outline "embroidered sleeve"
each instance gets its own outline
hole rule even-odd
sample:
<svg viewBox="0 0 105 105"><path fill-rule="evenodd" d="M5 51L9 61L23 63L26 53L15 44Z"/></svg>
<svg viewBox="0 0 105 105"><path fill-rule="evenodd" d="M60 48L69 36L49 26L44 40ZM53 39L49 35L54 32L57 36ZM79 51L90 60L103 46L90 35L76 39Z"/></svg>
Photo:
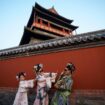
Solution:
<svg viewBox="0 0 105 105"><path fill-rule="evenodd" d="M28 80L27 83L27 87L29 88L33 88L34 86L34 80Z"/></svg>
<svg viewBox="0 0 105 105"><path fill-rule="evenodd" d="M24 88L28 87L27 82L28 81L21 81L20 83L20 87Z"/></svg>
<svg viewBox="0 0 105 105"><path fill-rule="evenodd" d="M51 80L52 83L54 83L56 79L57 75L57 73L52 73Z"/></svg>
<svg viewBox="0 0 105 105"><path fill-rule="evenodd" d="M25 81L21 81L20 83L20 87L25 88L30 88L34 87L34 80L29 80Z"/></svg>
<svg viewBox="0 0 105 105"><path fill-rule="evenodd" d="M69 79L71 80L67 80L66 82L66 80L62 82L62 84L59 88L59 89L64 90L69 90L70 91L72 87L73 83L73 80Z"/></svg>
<svg viewBox="0 0 105 105"><path fill-rule="evenodd" d="M71 90L73 84L73 80L68 80L68 82L66 84L66 88L67 90Z"/></svg>

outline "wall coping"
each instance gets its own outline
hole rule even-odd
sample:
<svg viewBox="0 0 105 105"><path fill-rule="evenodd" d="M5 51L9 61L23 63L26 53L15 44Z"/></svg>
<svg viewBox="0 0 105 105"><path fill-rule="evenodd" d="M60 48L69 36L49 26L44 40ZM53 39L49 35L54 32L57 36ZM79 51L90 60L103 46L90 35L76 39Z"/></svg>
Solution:
<svg viewBox="0 0 105 105"><path fill-rule="evenodd" d="M28 44L15 47L2 50L0 50L0 61L1 59L14 58L23 56L27 56L39 54L49 53L61 51L70 50L78 49L83 48L95 47L100 46L105 46L105 29L103 30L101 30L92 32L84 33L72 36L59 38L40 42L32 44Z"/></svg>

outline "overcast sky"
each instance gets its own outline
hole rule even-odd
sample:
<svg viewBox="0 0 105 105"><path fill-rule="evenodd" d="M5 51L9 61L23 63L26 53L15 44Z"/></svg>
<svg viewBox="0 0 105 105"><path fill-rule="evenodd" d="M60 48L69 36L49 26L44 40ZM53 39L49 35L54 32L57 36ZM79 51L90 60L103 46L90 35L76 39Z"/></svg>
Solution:
<svg viewBox="0 0 105 105"><path fill-rule="evenodd" d="M98 30L103 29L105 29L105 0L0 0L0 49L4 49L13 47L18 46L22 37L24 28L26 25L29 19L32 9L32 8L35 4L36 1L38 3L45 8L51 8L53 5L59 14L69 19L73 19L74 21L72 24L80 27L77 29L77 33L81 33Z"/></svg>

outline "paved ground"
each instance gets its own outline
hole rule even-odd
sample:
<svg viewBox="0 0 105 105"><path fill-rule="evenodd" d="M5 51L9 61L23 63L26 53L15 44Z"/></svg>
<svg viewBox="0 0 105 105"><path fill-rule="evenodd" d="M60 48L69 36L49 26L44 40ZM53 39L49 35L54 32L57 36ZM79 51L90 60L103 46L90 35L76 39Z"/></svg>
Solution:
<svg viewBox="0 0 105 105"><path fill-rule="evenodd" d="M81 91L77 90L73 92L71 96L71 105L105 105L105 91L93 91L95 92L91 91ZM4 89L0 89L0 105L12 105L15 97L16 91L16 89L9 89L11 88L6 89L2 88ZM29 105L33 105L33 104L35 97L35 92L34 90L30 90L28 94L29 98L28 96L29 101ZM52 96L54 92L51 92L50 95L50 100Z"/></svg>
<svg viewBox="0 0 105 105"><path fill-rule="evenodd" d="M16 90L4 90L6 91L2 90L4 91L0 91L0 105L12 105L16 94ZM33 105L34 100L35 96L34 94L36 93L28 93L29 95L29 105Z"/></svg>

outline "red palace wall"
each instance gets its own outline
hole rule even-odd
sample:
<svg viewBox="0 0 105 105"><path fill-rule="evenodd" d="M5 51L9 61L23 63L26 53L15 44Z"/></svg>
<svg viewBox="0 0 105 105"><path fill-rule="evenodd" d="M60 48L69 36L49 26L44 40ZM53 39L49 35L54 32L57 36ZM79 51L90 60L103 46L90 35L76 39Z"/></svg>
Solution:
<svg viewBox="0 0 105 105"><path fill-rule="evenodd" d="M64 68L67 62L69 62L69 61L74 63L76 67L76 70L74 74L73 73L74 83L74 89L105 89L105 46L100 46L102 47L87 48L75 50L71 50L66 51L49 53L37 55L29 56L25 57L9 58L11 59L0 60L0 87L16 87L18 86L18 82L15 77L16 74L20 71L25 71L27 74L27 79L31 79L34 78L33 65L39 63L43 63L44 65L44 70L46 71L57 72L57 71L61 72Z"/></svg>

